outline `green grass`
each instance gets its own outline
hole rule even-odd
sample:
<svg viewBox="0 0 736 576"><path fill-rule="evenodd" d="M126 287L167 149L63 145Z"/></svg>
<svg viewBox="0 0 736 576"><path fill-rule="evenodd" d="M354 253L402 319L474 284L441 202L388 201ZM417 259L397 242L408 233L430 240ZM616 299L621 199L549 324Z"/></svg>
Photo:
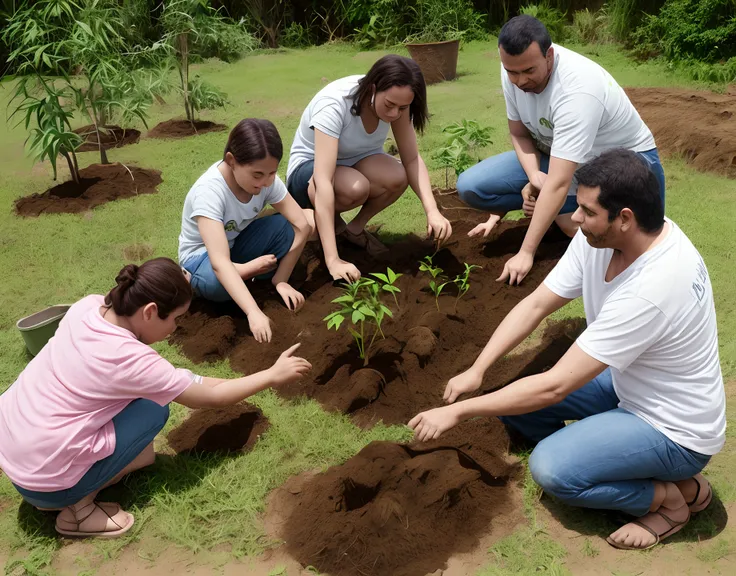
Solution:
<svg viewBox="0 0 736 576"><path fill-rule="evenodd" d="M10 385L29 360L14 324L17 319L52 304L73 302L89 293L106 293L124 262L122 251L129 244L148 243L156 254L175 257L183 202L189 187L210 164L221 157L227 133L213 133L174 142L144 139L137 145L108 152L111 160L162 170L164 180L157 194L109 204L86 215L53 215L23 220L13 215L12 202L17 197L43 191L53 184L48 165L34 166L23 151L24 131L0 123L0 269L5 270L0 292L0 391ZM132 534L120 541L94 543L101 558L114 557L130 542L140 542L140 555L155 558L158 549L172 543L196 552L225 549L228 556L254 555L268 546L260 520L267 493L293 474L342 462L373 439L407 439L406 428L379 426L365 433L342 417L326 413L314 402L283 403L272 393L263 393L254 399L270 419L272 427L250 454L228 459L163 456L152 470L138 474L110 493L132 510L138 519ZM244 116L271 118L280 130L287 151L304 106L325 83L345 75L364 72L382 53L361 52L348 45L259 54L231 65L213 61L195 66L195 71L228 93L231 106L202 116L231 126ZM666 159L668 214L684 229L702 253L712 277L718 314L721 360L726 378L736 377L736 284L731 280L736 242L736 182L692 171L680 160ZM486 156L509 148L496 47L492 42L467 45L460 55L458 80L428 88L432 123L419 144L426 159L443 140L442 127L465 117L494 127L493 144L481 152ZM4 476L0 480L0 549L5 551L23 564L14 568L34 574L46 571L61 543L52 535L52 518L25 508ZM491 565L481 574L564 574L564 549L539 525L534 512L540 507L538 490L530 481L525 483L525 501L530 526L496 544L490 552ZM694 86L656 63L635 64L611 45L579 49L602 63L624 86ZM374 220L390 235L423 231L422 208L411 192ZM736 458L728 447L707 469L722 501L736 501L736 481L731 480ZM600 535L609 526L594 513L580 512L582 532ZM175 99L154 108L150 124L184 114ZM165 343L157 348L176 364L191 368L191 362ZM196 368L209 375L231 375L227 362ZM577 301L557 316L581 315L582 307ZM7 102L13 83L0 83L0 102ZM174 409L169 427L186 417L186 409ZM80 154L82 167L98 160L95 153ZM444 184L444 170L435 169L431 175L435 184ZM714 531L704 524L696 533Z"/></svg>

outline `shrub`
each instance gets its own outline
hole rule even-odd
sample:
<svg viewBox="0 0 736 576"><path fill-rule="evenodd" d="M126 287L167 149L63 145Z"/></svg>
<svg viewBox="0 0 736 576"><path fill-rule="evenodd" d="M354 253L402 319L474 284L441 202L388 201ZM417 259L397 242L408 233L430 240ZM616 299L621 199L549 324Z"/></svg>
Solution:
<svg viewBox="0 0 736 576"><path fill-rule="evenodd" d="M520 8L519 13L534 17L541 21L547 28L553 41L558 43L564 41L567 35L567 29L565 15L558 9L549 5L546 1L538 4L529 4Z"/></svg>
<svg viewBox="0 0 736 576"><path fill-rule="evenodd" d="M636 49L640 54L650 52L660 52L668 59L674 61L693 59L708 63L723 61L736 56L736 0L668 0L657 15L648 15L632 36L637 45Z"/></svg>
<svg viewBox="0 0 736 576"><path fill-rule="evenodd" d="M609 29L610 24L608 15L603 9L593 13L587 9L574 12L572 25L568 29L569 33L568 35L571 40L583 44L605 43L611 41L611 35Z"/></svg>
<svg viewBox="0 0 736 576"><path fill-rule="evenodd" d="M293 22L282 31L280 38L280 44L285 47L292 48L304 48L314 44L315 40L311 31L308 27L297 22Z"/></svg>

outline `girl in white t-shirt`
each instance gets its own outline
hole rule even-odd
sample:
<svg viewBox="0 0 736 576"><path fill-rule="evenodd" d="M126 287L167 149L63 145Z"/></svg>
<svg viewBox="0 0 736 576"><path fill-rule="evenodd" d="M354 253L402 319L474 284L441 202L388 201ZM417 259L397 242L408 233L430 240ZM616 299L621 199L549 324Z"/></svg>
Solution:
<svg viewBox="0 0 736 576"><path fill-rule="evenodd" d="M288 308L296 311L304 304L304 297L287 282L312 231L309 221L314 217L306 214L289 194L276 172L283 153L282 141L276 127L268 120L244 119L230 133L222 161L215 162L195 183L185 198L179 242L179 262L191 275L192 287L197 295L213 301L234 300L247 316L251 331L258 342L270 342L272 333L269 319L257 305L244 281L254 278L270 279ZM257 218L266 204L271 204L278 214Z"/></svg>
<svg viewBox="0 0 736 576"><path fill-rule="evenodd" d="M425 81L417 64L411 59L396 55L386 55L376 62L366 76L351 76L334 81L319 92L304 111L292 145L287 175L287 188L302 208L314 210L314 218L324 251L326 263L333 278L341 278L352 281L361 276L356 266L339 258L335 237L340 235L374 255L386 254L387 248L364 229L369 220L397 200L409 184L420 199L427 217L427 233L440 241L448 239L452 231L449 221L440 214L432 193L427 167L418 152L415 130L422 132L428 118ZM400 162L383 152L383 146L390 127L400 154ZM358 207L362 209L347 226L339 214Z"/></svg>

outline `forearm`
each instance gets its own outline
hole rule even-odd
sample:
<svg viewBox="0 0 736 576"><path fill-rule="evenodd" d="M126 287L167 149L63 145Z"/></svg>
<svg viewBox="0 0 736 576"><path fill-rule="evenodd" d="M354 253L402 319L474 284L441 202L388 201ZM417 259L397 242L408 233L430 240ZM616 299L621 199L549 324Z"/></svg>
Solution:
<svg viewBox="0 0 736 576"><path fill-rule="evenodd" d="M231 262L228 261L220 263L213 263L213 269L217 278L237 305L248 315L260 309L250 293L245 283Z"/></svg>
<svg viewBox="0 0 736 576"><path fill-rule="evenodd" d="M534 255L544 236L554 221L565 202L570 183L565 181L562 185L556 184L548 177L536 201L533 215L520 250L528 253Z"/></svg>
<svg viewBox="0 0 736 576"><path fill-rule="evenodd" d="M482 352L473 364L473 368L483 374L499 359L516 347L536 329L545 316L544 311L536 307L529 296L514 307L497 328Z"/></svg>
<svg viewBox="0 0 736 576"><path fill-rule="evenodd" d="M459 402L452 407L457 410L460 420L481 416L485 417L496 416L510 416L530 413L560 402L565 396L563 391L554 381L549 371L518 380L499 390L489 394Z"/></svg>
<svg viewBox="0 0 736 576"><path fill-rule="evenodd" d="M315 198L315 220L327 264L335 260L339 257L337 249L334 224L335 208L335 197L333 185L330 181L324 180L317 180L315 177L315 185L316 189Z"/></svg>
<svg viewBox="0 0 736 576"><path fill-rule="evenodd" d="M288 282L291 275L308 239L308 233L306 229L295 228L295 237L289 252L282 258L272 280L273 285L275 286L283 282Z"/></svg>
<svg viewBox="0 0 736 576"><path fill-rule="evenodd" d="M517 157L528 179L531 180L532 174L536 172L540 171L540 154L531 136L516 136L512 135L511 138Z"/></svg>
<svg viewBox="0 0 736 576"><path fill-rule="evenodd" d="M404 166L406 172L408 183L419 199L422 204L425 214L429 214L434 211L438 210L436 202L432 191L430 179L426 165L419 154L416 158Z"/></svg>
<svg viewBox="0 0 736 576"><path fill-rule="evenodd" d="M202 383L210 389L205 398L201 400L203 403L201 407L218 407L231 405L239 402L244 399L273 385L274 381L271 370L268 369L254 374L235 379L219 379L204 377Z"/></svg>

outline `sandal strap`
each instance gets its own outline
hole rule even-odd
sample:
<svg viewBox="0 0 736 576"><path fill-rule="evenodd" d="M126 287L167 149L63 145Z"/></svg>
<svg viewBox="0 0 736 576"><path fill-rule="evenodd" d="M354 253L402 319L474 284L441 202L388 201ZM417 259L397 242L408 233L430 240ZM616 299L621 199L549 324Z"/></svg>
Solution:
<svg viewBox="0 0 736 576"><path fill-rule="evenodd" d="M637 520L632 520L634 521L630 522L644 529L648 532L653 536L654 536L656 540L655 545L660 539L660 535L652 528L648 526Z"/></svg>
<svg viewBox="0 0 736 576"><path fill-rule="evenodd" d="M96 507L100 509L110 520L118 529L123 529L123 526L119 525L107 511L101 506L100 505L98 501L95 501L94 503ZM120 507L118 505L118 512L120 511Z"/></svg>
<svg viewBox="0 0 736 576"><path fill-rule="evenodd" d="M697 478L692 478L695 480L697 487L695 495L692 501L688 502L688 506L692 506L696 505L697 502L700 495L702 486L700 482L699 482Z"/></svg>

